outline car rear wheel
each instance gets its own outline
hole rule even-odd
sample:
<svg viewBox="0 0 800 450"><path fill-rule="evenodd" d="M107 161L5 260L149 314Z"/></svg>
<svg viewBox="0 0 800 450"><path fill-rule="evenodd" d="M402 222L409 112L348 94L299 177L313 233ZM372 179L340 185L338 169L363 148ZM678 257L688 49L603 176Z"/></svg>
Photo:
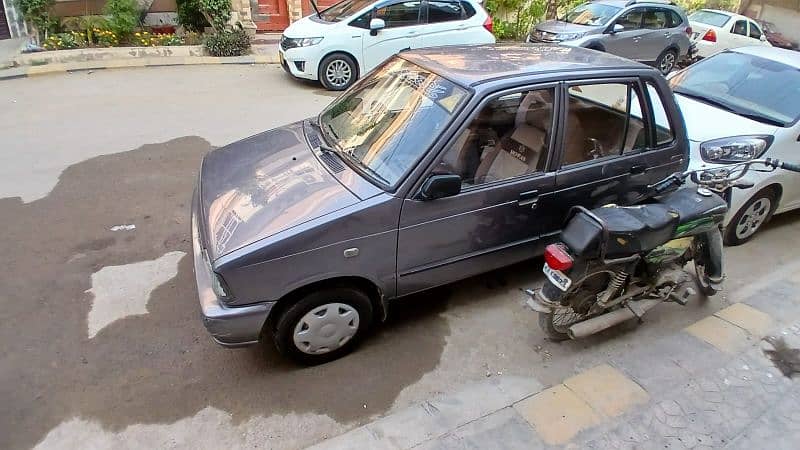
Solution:
<svg viewBox="0 0 800 450"><path fill-rule="evenodd" d="M656 62L656 68L664 75L668 74L675 68L677 61L677 52L672 49L667 49L659 56Z"/></svg>
<svg viewBox="0 0 800 450"><path fill-rule="evenodd" d="M326 89L337 91L344 90L353 84L358 77L358 70L355 61L348 55L341 53L334 53L324 58L320 64L319 69L319 80Z"/></svg>
<svg viewBox="0 0 800 450"><path fill-rule="evenodd" d="M757 193L740 208L727 226L725 237L725 243L732 246L743 244L753 238L756 234L771 217L777 205L777 197L772 189L766 189Z"/></svg>
<svg viewBox="0 0 800 450"><path fill-rule="evenodd" d="M373 313L369 297L359 290L343 287L325 289L308 294L281 313L277 321L273 336L276 347L284 355L302 364L309 365L321 364L341 357L352 351L371 325Z"/></svg>

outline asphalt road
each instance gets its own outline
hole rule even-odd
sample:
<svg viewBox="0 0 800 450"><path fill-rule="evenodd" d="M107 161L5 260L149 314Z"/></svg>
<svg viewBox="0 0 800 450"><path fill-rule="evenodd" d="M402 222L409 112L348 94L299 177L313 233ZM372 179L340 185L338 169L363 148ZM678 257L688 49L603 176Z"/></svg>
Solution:
<svg viewBox="0 0 800 450"><path fill-rule="evenodd" d="M545 340L532 313L524 307L519 288L541 284L539 260L525 263L404 300L393 307L389 321L373 333L356 354L323 366L302 369L279 358L270 346L228 350L213 344L200 323L190 257L188 207L199 159L212 148L275 126L315 114L333 98L317 86L292 81L276 66L209 66L152 68L81 73L0 82L0 252L4 262L0 277L0 448L61 447L298 448L350 429L375 417L497 373L533 376L545 383L555 383L570 374L667 335L727 305L725 294L686 306L662 305L648 314L646 326L627 325L584 341L555 344ZM798 259L793 241L800 229L800 213L777 217L756 241L728 252L728 290L739 289L784 263Z"/></svg>

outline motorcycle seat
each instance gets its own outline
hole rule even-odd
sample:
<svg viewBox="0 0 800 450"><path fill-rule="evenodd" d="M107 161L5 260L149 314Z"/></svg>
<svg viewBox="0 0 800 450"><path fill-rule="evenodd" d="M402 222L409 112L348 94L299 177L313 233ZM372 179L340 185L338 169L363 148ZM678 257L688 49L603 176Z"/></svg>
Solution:
<svg viewBox="0 0 800 450"><path fill-rule="evenodd" d="M697 193L697 187L684 187L661 197L658 199L661 204L667 205L679 214L679 226L710 215L724 215L728 210L727 203L722 198L717 195L704 196Z"/></svg>

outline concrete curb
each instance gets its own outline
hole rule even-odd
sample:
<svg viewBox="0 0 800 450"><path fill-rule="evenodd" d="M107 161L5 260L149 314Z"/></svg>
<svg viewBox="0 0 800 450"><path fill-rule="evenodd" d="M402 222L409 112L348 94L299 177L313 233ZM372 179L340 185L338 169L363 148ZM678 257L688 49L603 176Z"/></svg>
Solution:
<svg viewBox="0 0 800 450"><path fill-rule="evenodd" d="M0 80L6 80L31 77L40 75L123 68L177 66L193 65L246 64L279 64L276 45L264 45L259 48L254 47L254 54L235 57L187 56L151 56L101 60L80 61L61 63L55 62L41 65L21 66L0 70Z"/></svg>

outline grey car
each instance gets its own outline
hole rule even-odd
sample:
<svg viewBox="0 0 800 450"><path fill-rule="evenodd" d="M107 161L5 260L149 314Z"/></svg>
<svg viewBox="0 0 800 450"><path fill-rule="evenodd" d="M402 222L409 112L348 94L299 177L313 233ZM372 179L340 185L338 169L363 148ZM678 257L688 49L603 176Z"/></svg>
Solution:
<svg viewBox="0 0 800 450"><path fill-rule="evenodd" d="M534 257L555 239L570 207L632 202L649 185L688 165L688 143L684 124L665 79L654 69L623 58L584 49L547 45L490 45L423 49L400 53L369 73L316 117L280 127L212 151L204 158L193 202L192 227L195 271L204 324L218 343L231 347L272 340L283 354L303 363L314 364L334 359L352 350L374 322L385 319L389 301Z"/></svg>
<svg viewBox="0 0 800 450"><path fill-rule="evenodd" d="M527 38L528 42L559 43L563 45L588 48L611 53L655 66L665 75L674 69L676 63L687 56L691 44L690 39L692 32L687 16L681 8L673 4L656 0L645 1L629 0L599 0L580 5L565 15L562 19L543 22L534 27Z"/></svg>

